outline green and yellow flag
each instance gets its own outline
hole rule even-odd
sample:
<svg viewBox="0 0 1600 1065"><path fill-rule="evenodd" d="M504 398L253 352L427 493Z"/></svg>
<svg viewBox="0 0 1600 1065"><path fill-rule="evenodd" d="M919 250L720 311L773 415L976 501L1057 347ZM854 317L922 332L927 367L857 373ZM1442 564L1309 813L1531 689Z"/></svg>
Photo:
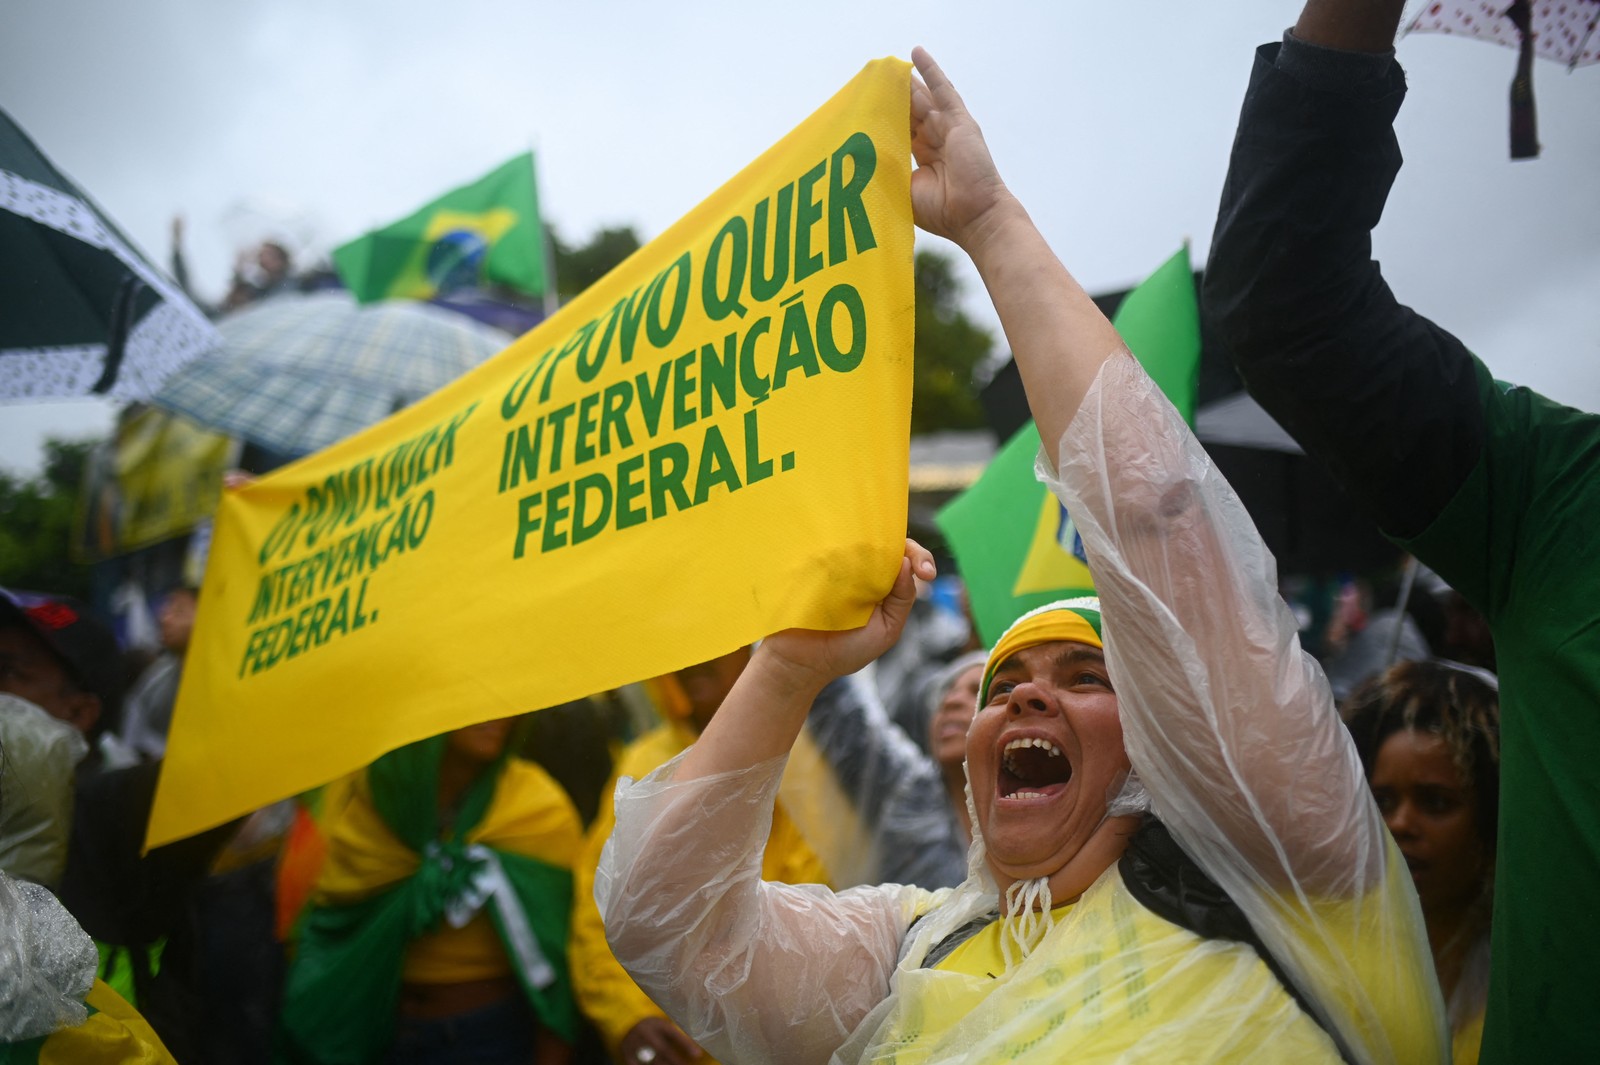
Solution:
<svg viewBox="0 0 1600 1065"><path fill-rule="evenodd" d="M872 63L811 117L644 249L500 355L390 419L223 497L149 832L151 846L184 836L336 777L406 743L473 722L533 710L703 661L791 625L838 630L863 623L898 571L906 522L913 313L908 64L889 58Z"/></svg>
<svg viewBox="0 0 1600 1065"><path fill-rule="evenodd" d="M483 281L497 282L533 296L543 296L547 286L544 245L532 152L516 157L479 180L449 192L405 218L334 249L333 258L338 273L360 304L389 298L430 299L439 292Z"/></svg>
<svg viewBox="0 0 1600 1065"><path fill-rule="evenodd" d="M1019 614L1060 598L1093 592L1093 583L1077 532L1067 511L1033 474L1040 443L1039 432L1032 420L1011 438L972 487L948 503L935 517L951 548L967 588L972 612L984 644L992 645ZM1198 304L1186 246L1125 297L1113 320L1130 349L1188 422L1193 422L1200 353Z"/></svg>

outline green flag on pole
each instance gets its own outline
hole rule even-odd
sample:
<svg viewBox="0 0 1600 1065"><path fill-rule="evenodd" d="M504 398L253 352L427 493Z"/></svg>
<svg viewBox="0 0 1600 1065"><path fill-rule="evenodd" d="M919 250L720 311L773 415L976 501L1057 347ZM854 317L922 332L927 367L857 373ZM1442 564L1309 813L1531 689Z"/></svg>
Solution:
<svg viewBox="0 0 1600 1065"><path fill-rule="evenodd" d="M409 216L339 247L333 253L334 264L342 280L361 304L389 298L430 299L439 292L484 281L500 283L533 296L543 296L547 286L543 230L539 210L532 152L516 157L479 180L446 193Z"/></svg>
<svg viewBox="0 0 1600 1065"><path fill-rule="evenodd" d="M1040 446L1039 432L1031 420L1008 441L975 484L940 510L935 520L950 546L967 587L971 609L982 641L991 646L1019 614L1054 600L1093 592L1093 581L1085 562L1081 541L1065 509L1034 476L1034 462ZM1200 354L1199 308L1186 245L1125 297L1113 320L1130 349L1188 422L1193 423Z"/></svg>
<svg viewBox="0 0 1600 1065"><path fill-rule="evenodd" d="M1186 244L1125 297L1113 317L1113 324L1146 371L1192 428L1194 420L1200 359L1200 325L1196 287Z"/></svg>

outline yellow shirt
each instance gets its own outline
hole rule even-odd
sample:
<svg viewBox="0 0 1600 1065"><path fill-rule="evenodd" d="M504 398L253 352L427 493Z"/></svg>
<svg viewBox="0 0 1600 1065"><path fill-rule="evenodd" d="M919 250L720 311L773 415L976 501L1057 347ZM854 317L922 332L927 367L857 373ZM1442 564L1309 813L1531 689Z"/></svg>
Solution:
<svg viewBox="0 0 1600 1065"><path fill-rule="evenodd" d="M1053 910L1054 927L1027 958L1006 971L1001 945L1002 921L994 921L932 968L896 974L897 1005L872 1037L863 1062L905 1065L933 1060L996 1061L1071 1061L1077 1065L1135 1060L1224 1063L1341 1061L1333 1040L1298 1005L1252 948L1243 944L1202 938L1155 915L1132 898L1114 866L1074 904ZM1427 1017L1423 987L1380 987L1394 1031L1397 1017ZM1395 970L1380 955L1382 944L1325 944L1355 960L1358 971L1374 975ZM1419 1025L1412 1035L1410 1060L1427 1061L1433 1033Z"/></svg>

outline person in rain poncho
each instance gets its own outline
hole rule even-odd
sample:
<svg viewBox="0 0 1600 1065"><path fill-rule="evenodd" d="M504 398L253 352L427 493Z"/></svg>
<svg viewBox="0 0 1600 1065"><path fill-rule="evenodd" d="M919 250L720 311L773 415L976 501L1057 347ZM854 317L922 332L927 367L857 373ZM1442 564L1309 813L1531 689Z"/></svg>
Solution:
<svg viewBox="0 0 1600 1065"><path fill-rule="evenodd" d="M55 594L0 590L0 1063L172 1061L170 1043L182 1046L182 1012L137 999L132 972L113 973L91 937L127 918L146 930L161 923L173 898L182 899L195 841L164 848L141 860L135 842L102 830L140 810L123 784L132 778L127 771L105 772L89 739L99 723L115 714L120 698L116 637L77 600ZM87 875L108 857L122 875L110 879ZM111 817L102 800L113 794L123 800ZM122 948L107 942L105 955L114 958Z"/></svg>
<svg viewBox="0 0 1600 1065"><path fill-rule="evenodd" d="M281 1017L278 1060L297 1063L440 1062L510 1062L554 1065L568 1061L577 1025L566 960L572 863L581 843L581 824L569 798L540 767L506 755L512 719L501 719L453 731L390 752L356 775L334 784L325 798L327 853L288 978Z"/></svg>
<svg viewBox="0 0 1600 1065"><path fill-rule="evenodd" d="M0 1061L8 1065L67 1062L77 1065L173 1065L174 1060L147 1021L105 982L95 977L97 954L94 943L48 889L0 870L0 1008Z"/></svg>
<svg viewBox="0 0 1600 1065"><path fill-rule="evenodd" d="M966 799L965 741L974 713L988 655L988 651L976 650L962 655L944 667L927 688L926 721L922 728L930 756L938 766L948 801L951 836L970 846L972 830Z"/></svg>
<svg viewBox="0 0 1600 1065"><path fill-rule="evenodd" d="M98 956L94 942L51 892L65 867L75 766L87 752L87 742L77 728L37 704L8 693L0 693L0 1063L23 1065L42 1062L171 1064L172 1056L143 1016L95 973ZM0 670L17 668L8 649L0 652Z"/></svg>
<svg viewBox="0 0 1600 1065"><path fill-rule="evenodd" d="M1448 1050L1443 1009L1408 871L1384 828L1318 666L1298 648L1295 623L1276 593L1274 565L1245 513L1181 420L1052 253L996 172L978 128L942 71L919 49L912 90L913 208L918 224L961 245L984 277L1016 357L1044 441L1041 471L1078 522L1101 597L1023 618L996 646L966 749L974 832L966 882L938 893L890 885L844 892L762 883L756 868L776 780L810 698L829 678L856 670L892 643L912 597L912 575L932 577L931 555L910 543L892 589L862 628L837 634L792 629L768 638L700 741L680 758L618 793L616 824L595 887L613 949L635 978L699 1043L724 1060L773 1062L1178 1061L1443 1062Z"/></svg>

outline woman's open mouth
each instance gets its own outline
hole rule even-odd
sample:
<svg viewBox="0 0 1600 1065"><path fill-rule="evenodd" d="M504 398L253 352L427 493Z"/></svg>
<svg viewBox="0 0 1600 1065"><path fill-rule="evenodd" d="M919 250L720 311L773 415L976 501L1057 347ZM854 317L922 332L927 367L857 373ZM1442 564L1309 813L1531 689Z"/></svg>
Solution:
<svg viewBox="0 0 1600 1065"><path fill-rule="evenodd" d="M1064 789L1072 774L1071 765L1059 747L1049 740L1037 737L1021 737L1009 741L1003 749L997 783L998 796L1009 799L1034 799L1051 797Z"/></svg>

